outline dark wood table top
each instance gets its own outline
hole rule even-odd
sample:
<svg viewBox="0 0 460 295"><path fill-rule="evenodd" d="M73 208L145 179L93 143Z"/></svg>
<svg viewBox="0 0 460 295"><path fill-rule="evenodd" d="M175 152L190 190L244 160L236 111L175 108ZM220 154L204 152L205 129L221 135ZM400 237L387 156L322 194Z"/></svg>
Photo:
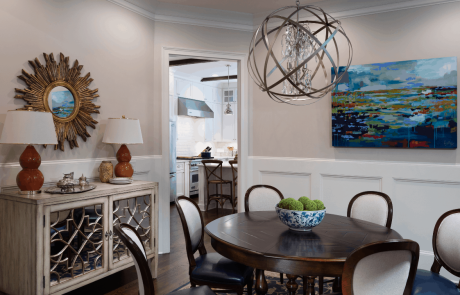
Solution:
<svg viewBox="0 0 460 295"><path fill-rule="evenodd" d="M233 260L256 268L299 275L340 275L346 258L359 246L378 241L402 238L397 232L380 225L360 220L332 214L326 214L322 222L310 232L296 232L291 230L280 221L275 211L261 211L240 213L226 216L209 223L205 229L211 239L212 246L221 254Z"/></svg>

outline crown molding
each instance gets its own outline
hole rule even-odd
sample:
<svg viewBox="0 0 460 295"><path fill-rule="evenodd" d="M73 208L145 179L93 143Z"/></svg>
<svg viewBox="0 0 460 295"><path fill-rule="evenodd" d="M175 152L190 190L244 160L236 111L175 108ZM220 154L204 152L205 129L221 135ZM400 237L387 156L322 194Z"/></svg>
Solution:
<svg viewBox="0 0 460 295"><path fill-rule="evenodd" d="M152 12L135 5L125 0L106 0L112 3L152 20L156 21L188 25L226 29L241 31L254 32L258 27L263 18L270 12L262 13L257 13L253 18L254 25L238 23L234 23L226 21L219 21L202 18L203 14L199 14L195 12L188 11L189 17L184 17ZM460 2L460 0L410 0L396 3L375 6L329 13L333 17L336 19L343 19L363 16L390 12L409 9ZM216 12L224 14L227 12L216 10ZM227 15L226 19L231 18L231 16ZM228 11L227 13L236 13Z"/></svg>
<svg viewBox="0 0 460 295"><path fill-rule="evenodd" d="M107 0L107 1L122 7L128 10L138 14L149 19L154 20L155 20L155 14L137 6L124 0Z"/></svg>
<svg viewBox="0 0 460 295"><path fill-rule="evenodd" d="M189 14L193 17L184 17L168 15L158 13L154 13L146 10L124 0L106 0L119 6L152 20L157 21L171 23L208 27L241 31L246 31L253 32L253 25L242 24L238 23L233 23L222 21L218 21L203 19L191 12Z"/></svg>
<svg viewBox="0 0 460 295"><path fill-rule="evenodd" d="M448 4L458 2L460 2L460 0L410 0L408 1L403 1L396 3L375 6L336 12L330 12L326 11L329 15L338 20L350 18L384 13L397 11L401 10L412 9L430 6ZM256 31L262 22L265 18L270 12L264 13L258 13L254 18L254 31ZM279 21L280 22L273 22L269 27L270 29L275 27L281 24L283 22ZM301 18L303 21L309 18Z"/></svg>
<svg viewBox="0 0 460 295"><path fill-rule="evenodd" d="M447 4L456 2L460 2L460 0L412 0L410 1L402 1L402 2L383 5L365 8L351 10L333 13L329 14L333 17L337 19L342 19L363 16L383 13L396 11L410 9L419 8L429 6Z"/></svg>

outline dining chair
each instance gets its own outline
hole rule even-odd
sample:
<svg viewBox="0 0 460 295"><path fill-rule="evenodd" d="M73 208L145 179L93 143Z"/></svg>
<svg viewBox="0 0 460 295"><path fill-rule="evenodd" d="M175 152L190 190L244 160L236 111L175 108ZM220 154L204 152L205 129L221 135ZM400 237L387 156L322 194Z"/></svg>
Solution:
<svg viewBox="0 0 460 295"><path fill-rule="evenodd" d="M148 263L145 249L140 236L133 226L126 224L118 224L113 227L114 232L128 248L132 255L138 277L139 289L139 295L155 295L153 280ZM216 295L208 286L202 286L197 288L191 288L175 292L168 294L175 295Z"/></svg>
<svg viewBox="0 0 460 295"><path fill-rule="evenodd" d="M202 160L203 167L206 173L207 198L206 212L208 209L209 203L213 200L217 202L216 209L217 211L220 203L222 209L224 205L228 199L232 204L232 211L234 212L233 196L232 189L232 181L223 179L223 170L222 166L224 161L216 160ZM226 184L230 185L230 195L223 194L223 185L227 185ZM216 189L215 194L210 194L210 184L215 184ZM220 184L220 194L218 188L218 187ZM215 179L210 179L213 177Z"/></svg>
<svg viewBox="0 0 460 295"><path fill-rule="evenodd" d="M253 276L254 269L226 258L217 253L207 253L204 243L204 222L198 205L190 198L183 196L178 196L175 201L177 210L180 217L184 232L188 261L189 259L189 268L190 282L192 287L203 285L207 285L212 288L231 290L230 292L235 292L239 295L243 294L244 287L247 285L247 290L248 294L252 294ZM199 255L196 259L194 255L198 251ZM227 291L218 291L221 292L229 292Z"/></svg>
<svg viewBox="0 0 460 295"><path fill-rule="evenodd" d="M346 260L343 270L342 283L342 292L331 293L335 295L341 294L344 295L411 295L418 264L420 248L417 242L411 240L403 239L401 240L390 240L371 243L360 247L354 251Z"/></svg>
<svg viewBox="0 0 460 295"><path fill-rule="evenodd" d="M284 197L280 191L276 188L272 186L268 185L254 185L248 189L245 195L245 212L258 211L269 211L274 210L275 207ZM280 281L283 285L283 273L280 273Z"/></svg>
<svg viewBox="0 0 460 295"><path fill-rule="evenodd" d="M347 211L347 217L363 220L381 225L391 229L393 214L393 206L390 197L385 193L374 191L365 191L354 196L349 203ZM338 277L337 279L324 281L324 277L319 277L318 284L319 282L319 294L323 294L323 288L325 283L329 283L333 281L336 287L339 283Z"/></svg>
<svg viewBox="0 0 460 295"><path fill-rule="evenodd" d="M460 209L456 209L444 213L438 220L435 226L432 239L432 244L434 255L434 261L430 271L426 270L418 269L416 275L412 295L444 294L442 295L460 294L460 281L457 285L448 279L440 275L441 266L455 276L460 277Z"/></svg>
<svg viewBox="0 0 460 295"><path fill-rule="evenodd" d="M275 207L284 197L280 191L276 188L272 186L268 185L260 184L262 185L255 185L251 187L246 191L245 198L245 212L258 211L270 211L275 210Z"/></svg>
<svg viewBox="0 0 460 295"><path fill-rule="evenodd" d="M230 160L229 163L231 167L233 180L233 191L232 189L233 197L232 195L233 203L233 208L235 208L236 207L238 202L237 195L236 196L237 192L236 187L238 184L238 170L237 165L238 167L238 161L236 160Z"/></svg>
<svg viewBox="0 0 460 295"><path fill-rule="evenodd" d="M354 196L349 203L347 213L347 217L359 219L374 223L391 228L392 221L393 215L393 207L392 202L390 198L387 194L381 192L373 191L365 191Z"/></svg>

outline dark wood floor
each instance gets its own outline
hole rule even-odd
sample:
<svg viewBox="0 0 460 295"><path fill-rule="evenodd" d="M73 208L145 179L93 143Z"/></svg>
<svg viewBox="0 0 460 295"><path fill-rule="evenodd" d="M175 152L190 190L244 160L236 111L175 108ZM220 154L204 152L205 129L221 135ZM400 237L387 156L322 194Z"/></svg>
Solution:
<svg viewBox="0 0 460 295"><path fill-rule="evenodd" d="M159 256L159 265L158 276L155 282L155 293L159 295L166 294L189 282L188 267L188 262L186 254L185 243L182 226L175 205L171 205L170 210L171 238L171 252L168 254L163 254ZM89 295L98 295L102 294L113 295L137 295L137 275L133 266L117 273L66 294L71 295L78 295L82 294ZM220 217L231 214L231 209L220 209L217 211L214 209L207 212L203 212L204 220L206 224ZM210 244L210 239L205 233L205 246L208 252L214 252Z"/></svg>

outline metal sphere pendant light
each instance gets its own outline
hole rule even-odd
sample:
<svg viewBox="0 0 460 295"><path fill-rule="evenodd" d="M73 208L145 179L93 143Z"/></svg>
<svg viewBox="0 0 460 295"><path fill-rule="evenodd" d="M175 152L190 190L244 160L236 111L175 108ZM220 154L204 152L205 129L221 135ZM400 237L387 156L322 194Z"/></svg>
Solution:
<svg viewBox="0 0 460 295"><path fill-rule="evenodd" d="M340 21L335 19L318 7L310 5L300 6L299 0L297 0L296 6L286 6L275 11L266 17L255 33L250 45L248 64L249 73L256 84L276 102L285 103L293 105L306 105L316 102L332 90L346 73L351 63L353 52L352 45L341 25ZM337 40L340 35L348 42L348 58L346 66L340 66L339 46ZM318 88L313 85L313 80L321 71L324 75L325 85ZM326 60L330 61L333 71L332 80L328 79ZM265 54L263 67L257 66L256 59L261 54ZM274 47L281 41L281 55L275 54ZM328 50L327 45L334 48L336 53L331 54ZM281 78L274 78L276 72L281 73ZM300 20L300 13L305 20ZM272 28L274 22L279 22ZM308 14L306 19L304 13ZM310 26L316 27L312 30Z"/></svg>

